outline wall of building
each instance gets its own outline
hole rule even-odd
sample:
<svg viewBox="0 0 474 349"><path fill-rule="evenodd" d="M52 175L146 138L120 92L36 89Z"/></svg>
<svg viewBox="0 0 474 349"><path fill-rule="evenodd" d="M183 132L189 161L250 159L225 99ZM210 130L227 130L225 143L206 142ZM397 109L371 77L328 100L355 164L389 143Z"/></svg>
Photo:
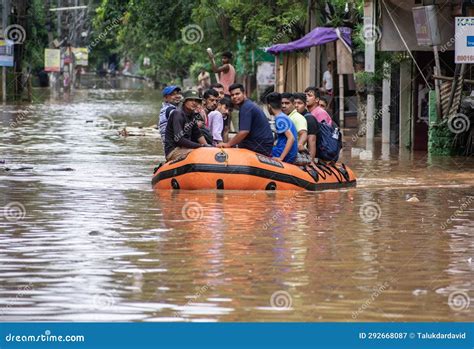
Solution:
<svg viewBox="0 0 474 349"><path fill-rule="evenodd" d="M432 51L432 47L423 46L419 46L416 39L414 23L411 8L418 6L414 0L407 0L402 2L402 7L395 5L401 3L399 1L379 0L381 12L381 18L377 24L381 31L381 37L379 50L384 51L406 51L407 49L397 30L397 27L410 50L417 51ZM442 43L448 43L454 35L454 20L453 15L458 10L454 0L440 5L438 15L439 27ZM452 44L448 49L451 50L455 48ZM387 11L387 7L390 12L390 16Z"/></svg>

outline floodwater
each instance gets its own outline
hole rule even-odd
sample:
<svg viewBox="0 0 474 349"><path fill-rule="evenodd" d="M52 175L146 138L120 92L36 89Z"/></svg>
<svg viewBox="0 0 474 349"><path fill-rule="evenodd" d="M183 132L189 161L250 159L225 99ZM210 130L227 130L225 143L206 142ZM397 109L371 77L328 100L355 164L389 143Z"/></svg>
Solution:
<svg viewBox="0 0 474 349"><path fill-rule="evenodd" d="M159 105L159 95L140 91L81 90L58 101L43 96L33 105L3 106L0 115L0 206L0 321L474 321L474 269L474 160L464 158L429 158L424 154L399 153L396 147L384 155L376 148L373 160L361 160L346 149L342 158L360 177L356 188L319 192L152 192L151 181L153 167L164 158L160 141L155 135L121 137L117 131L124 126L150 126L155 123Z"/></svg>

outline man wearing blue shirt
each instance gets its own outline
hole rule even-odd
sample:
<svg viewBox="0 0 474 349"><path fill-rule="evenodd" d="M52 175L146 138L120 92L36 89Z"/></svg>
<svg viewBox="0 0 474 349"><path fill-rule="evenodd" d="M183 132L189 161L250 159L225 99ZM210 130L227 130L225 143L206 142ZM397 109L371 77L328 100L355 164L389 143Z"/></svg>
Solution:
<svg viewBox="0 0 474 349"><path fill-rule="evenodd" d="M229 148L238 145L238 147L248 149L267 156L271 156L273 144L273 135L268 121L262 110L253 102L246 97L243 85L237 83L230 85L229 90L233 105L239 108L239 131L236 136L232 138L229 142L221 144L222 147Z"/></svg>
<svg viewBox="0 0 474 349"><path fill-rule="evenodd" d="M275 124L277 136L277 141L272 151L272 156L278 160L290 163L294 163L298 152L297 135L297 131L295 126L291 119L287 115L282 112L282 97L280 93L273 92L266 97L266 101L270 114L275 115Z"/></svg>

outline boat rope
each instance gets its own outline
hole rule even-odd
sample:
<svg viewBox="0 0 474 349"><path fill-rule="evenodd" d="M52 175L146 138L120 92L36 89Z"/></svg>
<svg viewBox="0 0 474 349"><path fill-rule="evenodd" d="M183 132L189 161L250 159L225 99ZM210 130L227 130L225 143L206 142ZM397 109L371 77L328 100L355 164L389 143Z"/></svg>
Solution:
<svg viewBox="0 0 474 349"><path fill-rule="evenodd" d="M220 153L221 153L225 155L225 161L224 161L226 168L228 165L228 160L229 156L228 155L222 146L221 148L220 146Z"/></svg>

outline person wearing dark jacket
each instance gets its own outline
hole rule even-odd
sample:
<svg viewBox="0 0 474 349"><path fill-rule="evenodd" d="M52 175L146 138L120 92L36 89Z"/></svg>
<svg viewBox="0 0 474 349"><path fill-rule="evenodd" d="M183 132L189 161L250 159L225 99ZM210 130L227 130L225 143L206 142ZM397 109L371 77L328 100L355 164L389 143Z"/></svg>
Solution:
<svg viewBox="0 0 474 349"><path fill-rule="evenodd" d="M166 129L165 144L165 155L167 161L171 161L187 154L194 149L201 147L209 146L202 134L195 119L195 114L197 113L202 102L198 92L194 90L188 90L183 95L184 99L182 107L178 108L170 115Z"/></svg>

